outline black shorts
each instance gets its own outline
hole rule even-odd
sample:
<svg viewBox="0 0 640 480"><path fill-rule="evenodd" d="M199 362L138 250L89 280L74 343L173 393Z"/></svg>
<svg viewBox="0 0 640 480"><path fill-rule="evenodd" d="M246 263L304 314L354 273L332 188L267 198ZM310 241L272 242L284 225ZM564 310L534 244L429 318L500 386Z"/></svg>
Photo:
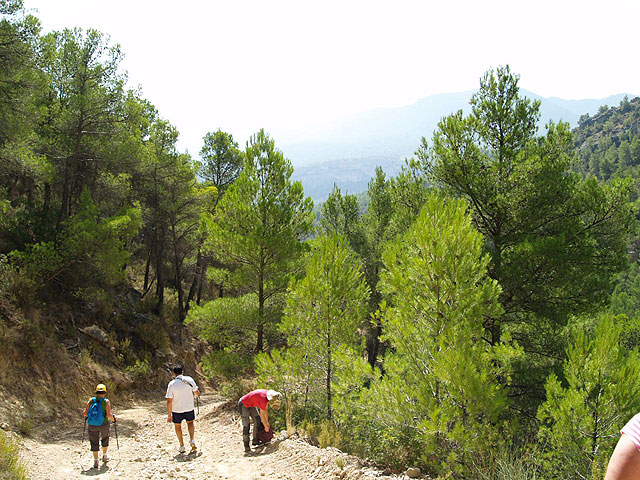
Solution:
<svg viewBox="0 0 640 480"><path fill-rule="evenodd" d="M192 411L178 413L174 412L172 412L172 420L174 424L179 424L184 420L188 422L194 421L195 417L195 413L194 410L190 410Z"/></svg>

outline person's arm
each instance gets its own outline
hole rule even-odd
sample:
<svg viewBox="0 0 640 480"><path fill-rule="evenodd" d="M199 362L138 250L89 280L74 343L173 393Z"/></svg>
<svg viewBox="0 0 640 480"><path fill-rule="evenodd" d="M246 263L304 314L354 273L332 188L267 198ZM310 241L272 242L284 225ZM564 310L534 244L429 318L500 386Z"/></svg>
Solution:
<svg viewBox="0 0 640 480"><path fill-rule="evenodd" d="M86 406L83 412L83 417L88 417L88 412L91 401L88 401Z"/></svg>
<svg viewBox="0 0 640 480"><path fill-rule="evenodd" d="M640 452L637 447L627 435L622 434L609 461L605 478L605 480L640 480Z"/></svg>
<svg viewBox="0 0 640 480"><path fill-rule="evenodd" d="M167 422L170 423L172 422L172 398L167 398L167 403L168 417Z"/></svg>
<svg viewBox="0 0 640 480"><path fill-rule="evenodd" d="M115 417L112 413L110 403L110 402L107 398L106 405L106 409L107 417L110 421L115 422Z"/></svg>
<svg viewBox="0 0 640 480"><path fill-rule="evenodd" d="M193 382L193 384L191 385L194 396L199 396L200 394L199 388L194 380L191 377L191 379Z"/></svg>
<svg viewBox="0 0 640 480"><path fill-rule="evenodd" d="M270 430L270 426L268 416L268 411L265 409L260 408L260 414L261 420L267 432Z"/></svg>

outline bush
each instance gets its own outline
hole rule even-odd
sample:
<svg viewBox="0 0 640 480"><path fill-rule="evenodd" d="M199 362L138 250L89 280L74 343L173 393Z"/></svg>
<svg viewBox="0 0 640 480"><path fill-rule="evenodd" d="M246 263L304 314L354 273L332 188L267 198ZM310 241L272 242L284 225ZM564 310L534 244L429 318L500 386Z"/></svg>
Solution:
<svg viewBox="0 0 640 480"><path fill-rule="evenodd" d="M0 276L0 282L3 286L0 294L11 299L17 306L22 307L32 306L37 295L37 289L36 284L33 279L22 273L9 264L3 267L4 271Z"/></svg>
<svg viewBox="0 0 640 480"><path fill-rule="evenodd" d="M19 459L17 446L8 438L4 432L0 431L0 477L4 480L27 480L27 473L24 466Z"/></svg>
<svg viewBox="0 0 640 480"><path fill-rule="evenodd" d="M162 320L156 317L152 317L151 321L138 324L135 328L136 335L149 347L154 350L165 350L169 348L169 337L166 330L166 326Z"/></svg>
<svg viewBox="0 0 640 480"><path fill-rule="evenodd" d="M79 359L79 363L82 368L88 368L93 362L90 351L88 349L84 348L83 348L80 353Z"/></svg>
<svg viewBox="0 0 640 480"><path fill-rule="evenodd" d="M225 349L219 351L213 352L203 359L202 366L205 373L208 377L222 377L229 380L235 378L251 369L253 359L251 355Z"/></svg>
<svg viewBox="0 0 640 480"><path fill-rule="evenodd" d="M481 480L535 480L540 479L539 468L536 464L535 455L523 455L522 452L500 450L495 458L490 459L490 465L486 465L479 468L479 476Z"/></svg>
<svg viewBox="0 0 640 480"><path fill-rule="evenodd" d="M33 422L30 418L24 417L19 421L19 422L17 426L19 433L24 436L30 436L31 433L33 428Z"/></svg>
<svg viewBox="0 0 640 480"><path fill-rule="evenodd" d="M301 425L301 429L309 438L312 444L319 446L321 448L325 448L331 446L339 449L342 448L344 442L341 434L338 430L333 422L329 420L324 420L319 422L306 421Z"/></svg>
<svg viewBox="0 0 640 480"><path fill-rule="evenodd" d="M9 264L8 259L6 255L0 254L0 297L7 295L9 288L9 275L11 268Z"/></svg>
<svg viewBox="0 0 640 480"><path fill-rule="evenodd" d="M239 378L233 378L232 380L226 381L221 384L220 390L223 396L235 402L237 402L242 396L256 388L254 382L250 380ZM271 420L270 423L274 423Z"/></svg>
<svg viewBox="0 0 640 480"><path fill-rule="evenodd" d="M152 369L151 365L147 357L141 360L137 359L134 365L126 367L125 370L126 372L131 374L136 377L144 377L150 374Z"/></svg>

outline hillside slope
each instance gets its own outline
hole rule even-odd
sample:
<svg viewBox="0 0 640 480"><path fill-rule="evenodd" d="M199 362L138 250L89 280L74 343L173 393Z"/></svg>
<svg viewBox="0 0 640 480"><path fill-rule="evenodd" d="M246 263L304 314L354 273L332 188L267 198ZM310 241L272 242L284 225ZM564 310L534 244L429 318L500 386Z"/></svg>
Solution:
<svg viewBox="0 0 640 480"><path fill-rule="evenodd" d="M608 108L603 107L593 116L585 115L580 118L579 125L574 131L575 144L579 161L575 168L581 173L594 175L599 178L605 180L610 178L631 176L637 180L640 176L640 96L630 99L624 98L619 105Z"/></svg>

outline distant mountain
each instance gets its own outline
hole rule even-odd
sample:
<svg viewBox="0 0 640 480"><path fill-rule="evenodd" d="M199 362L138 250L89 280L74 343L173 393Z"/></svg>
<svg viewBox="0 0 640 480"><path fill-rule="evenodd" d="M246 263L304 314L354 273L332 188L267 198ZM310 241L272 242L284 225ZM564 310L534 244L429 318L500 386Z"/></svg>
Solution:
<svg viewBox="0 0 640 480"><path fill-rule="evenodd" d="M412 156L417 149L423 136L429 140L441 118L461 109L466 113L470 112L469 100L474 91L429 96L410 105L396 108L377 109L350 117L326 128L308 141L283 146L282 150L295 166L294 179L302 181L306 194L317 200L323 200L329 195L335 182L344 192L355 193L365 190L369 181L373 177L376 166L382 166L387 175L395 176L406 158ZM520 91L525 97L541 100L541 129L549 120L569 122L573 127L577 126L579 117L584 114L595 114L602 105L618 105L626 94L613 95L603 99L567 100L553 97L545 98L525 90Z"/></svg>

